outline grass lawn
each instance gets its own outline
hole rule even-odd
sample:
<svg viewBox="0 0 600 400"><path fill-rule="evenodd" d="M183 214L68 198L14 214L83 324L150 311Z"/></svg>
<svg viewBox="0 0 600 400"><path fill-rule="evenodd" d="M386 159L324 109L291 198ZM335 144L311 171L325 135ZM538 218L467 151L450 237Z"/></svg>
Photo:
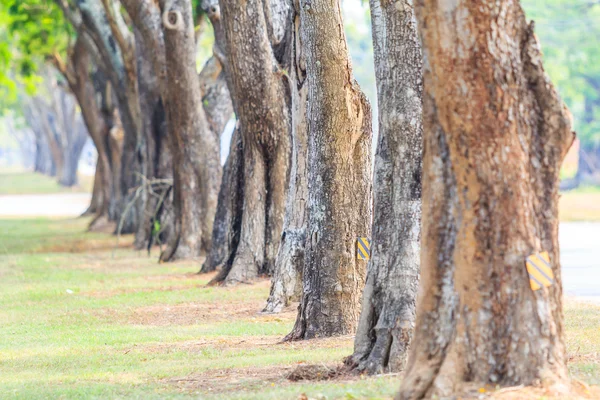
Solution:
<svg viewBox="0 0 600 400"><path fill-rule="evenodd" d="M0 220L0 399L95 398L115 398L296 399L304 392L311 398L344 399L391 398L399 386L399 376L359 377L317 382L289 382L284 375L298 365L305 363L335 365L352 352L352 337L280 344L280 339L291 330L295 316L295 307L275 316L258 314L269 292L268 280L233 288L205 287L210 277L195 275L200 264L187 262L158 264L156 259L123 247L113 252L114 236L83 233L87 220ZM571 372L574 377L591 384L600 384L600 307L569 302L566 306L566 330Z"/></svg>
<svg viewBox="0 0 600 400"><path fill-rule="evenodd" d="M62 187L58 184L56 178L33 172L14 169L0 169L0 195L25 194L45 194L65 192L82 192L91 193L93 185L94 176L83 175L79 175L79 185L71 188Z"/></svg>

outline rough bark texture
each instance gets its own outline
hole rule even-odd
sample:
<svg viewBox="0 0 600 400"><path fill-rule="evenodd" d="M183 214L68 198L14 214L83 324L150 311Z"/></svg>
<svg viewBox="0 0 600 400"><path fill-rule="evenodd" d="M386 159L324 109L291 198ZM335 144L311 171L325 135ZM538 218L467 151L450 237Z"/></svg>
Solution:
<svg viewBox="0 0 600 400"><path fill-rule="evenodd" d="M308 90L306 83L306 62L302 50L302 43L300 39L300 6L297 0L294 4L292 52L291 68L289 73L292 107L292 149L289 187L287 196L283 228L280 245L275 263L270 293L264 312L278 312L292 301L299 301L302 290L302 272L304 264L304 251L305 247L307 218L306 213L306 204L308 196L306 161L307 151L307 135L306 106Z"/></svg>
<svg viewBox="0 0 600 400"><path fill-rule="evenodd" d="M89 52L96 51L102 60L103 70L112 84L124 132L120 164L124 167L119 170L121 174L115 201L119 220L123 218L122 233L134 233L137 229L143 210L143 203L140 198L136 200L127 215L123 215L128 203L134 200L135 188L140 185L144 167L145 144L142 132L142 119L140 105L134 42L133 37L121 16L117 3L113 0L94 1L90 0L78 0L76 6L79 13L76 17L70 16L73 12L64 6L64 0L55 0L80 34L92 39L87 42Z"/></svg>
<svg viewBox="0 0 600 400"><path fill-rule="evenodd" d="M237 126L232 135L229 154L224 167L222 180L218 198L218 205L213 228L213 241L211 250L208 254L206 260L201 269L201 273L211 272L217 269L221 269L220 273L214 279L214 283L223 281L227 276L231 268L239 242L243 207L243 196L244 160L242 138Z"/></svg>
<svg viewBox="0 0 600 400"><path fill-rule="evenodd" d="M161 236L161 240L167 240L168 246L161 256L162 260L199 257L201 250L210 250L212 227L216 206L217 188L220 181L220 172L218 139L231 113L231 103L221 64L214 57L208 61L198 77L195 72L195 47L189 46L188 29L194 25L186 20L184 26L175 20L180 14L187 19L187 14L180 12L187 7L186 2L163 2L163 22L157 4L149 0L140 1L122 0L123 4L139 32L138 42L145 50L146 68L140 70L141 79L151 63L156 82L149 86L158 90L167 109L167 115L189 120L181 131L177 120L169 122L169 133L170 149L177 161L174 166L174 197L169 194L164 205L149 196L146 213L147 219L138 242L152 230L152 224L147 224L151 220L160 221L161 229L165 230ZM155 169L156 178L162 179L166 178L163 160L168 152L162 147L156 147L158 165ZM158 134L153 140L156 144L164 142ZM177 47L165 48L165 44L175 43ZM218 5L213 12L218 16ZM164 18L173 17L174 23ZM182 233L187 237L181 242ZM176 82L178 86L172 86L170 82ZM171 208L175 215L171 219ZM183 97L181 90L187 91ZM184 106L180 106L184 102L189 102Z"/></svg>
<svg viewBox="0 0 600 400"><path fill-rule="evenodd" d="M416 23L411 2L404 2L402 7L397 7L397 3L378 0L370 0L379 110L379 132L375 165L374 202L371 257L363 297L362 309L354 345L354 353L347 361L359 370L371 373L396 372L401 370L406 363L408 346L414 329L415 309L419 270L419 237L421 217L422 89L422 58Z"/></svg>
<svg viewBox="0 0 600 400"><path fill-rule="evenodd" d="M442 398L485 385L512 385L561 382L567 376L563 335L562 293L558 241L558 182L560 165L574 137L568 112L543 70L539 45L518 1L456 1L418 0L416 8L425 59L423 194L423 211L420 291L418 297L416 328L406 371L398 399ZM538 251L548 251L555 278L553 286L532 292L525 264L526 257Z"/></svg>
<svg viewBox="0 0 600 400"><path fill-rule="evenodd" d="M256 0L243 1L237 0L221 0L220 5L227 50L227 65L230 81L230 89L233 99L243 145L244 168L243 211L239 244L236 249L232 264L224 283L231 284L251 280L260 274L272 272L281 234L288 178L290 145L290 104L289 89L284 71L289 69L289 49L291 13L287 3Z"/></svg>
<svg viewBox="0 0 600 400"><path fill-rule="evenodd" d="M161 256L161 261L180 258L195 258L200 256L202 248L209 248L221 174L221 167L219 159L219 136L211 131L203 106L198 78L195 68L195 40L191 5L189 0L177 0L167 2L163 14L167 79L166 91L162 96L166 105L171 149L174 159L174 197L176 218L175 225L176 238L170 242Z"/></svg>
<svg viewBox="0 0 600 400"><path fill-rule="evenodd" d="M353 78L343 26L339 0L301 1L301 39L305 50L308 92L307 120L308 124L308 224L303 276L303 292L296 324L287 338L293 340L354 333L359 315L361 293L365 280L367 262L356 257L356 241L358 237L370 237L371 223L371 134L371 113L368 101Z"/></svg>
<svg viewBox="0 0 600 400"><path fill-rule="evenodd" d="M170 146L168 144L168 135L164 108L161 99L161 86L160 71L155 71L152 61L155 48L149 46L140 33L135 27L139 97L142 114L142 132L144 139L145 160L143 173L145 177L144 188L141 192L144 204L144 210L135 236L134 247L138 249L147 248L154 240L157 233L153 231L155 220L163 228L164 221L158 211L163 210L167 194L166 193L170 188L165 182L173 180ZM159 29L154 35L163 34ZM167 236L163 234L163 240Z"/></svg>
<svg viewBox="0 0 600 400"><path fill-rule="evenodd" d="M95 146L98 154L92 202L88 212L92 212L96 215L90 224L91 230L99 220L108 219L110 199L113 194L112 170L108 147L108 138L110 127L103 117L96 99L96 91L90 75L90 68L91 62L89 53L80 35L77 40L70 55L69 65L63 65L58 58L55 63L65 78L80 107L84 122Z"/></svg>

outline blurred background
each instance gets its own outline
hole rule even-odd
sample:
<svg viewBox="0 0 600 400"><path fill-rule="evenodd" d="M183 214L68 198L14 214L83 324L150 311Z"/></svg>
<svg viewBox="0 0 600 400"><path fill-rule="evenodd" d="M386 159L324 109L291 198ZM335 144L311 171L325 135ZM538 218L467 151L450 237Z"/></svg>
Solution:
<svg viewBox="0 0 600 400"><path fill-rule="evenodd" d="M0 218L43 217L75 217L85 212L90 203L97 157L93 144L88 136L77 105L58 74L48 61L48 56L61 51L68 45L72 33L60 14L46 14L45 0L29 1L30 13L14 12L17 0L2 0L0 11ZM600 281L600 48L600 0L521 0L529 18L533 20L544 53L546 69L572 113L577 137L564 163L561 173L561 244L566 293L600 300L600 288L595 288L593 282ZM358 0L344 0L345 29L353 62L354 74L373 105L373 119L377 120L376 94L369 10L368 3ZM212 54L212 34L201 35L197 59L198 70ZM222 136L221 159L226 160L233 124L233 117ZM205 23L201 29L211 30L211 24Z"/></svg>

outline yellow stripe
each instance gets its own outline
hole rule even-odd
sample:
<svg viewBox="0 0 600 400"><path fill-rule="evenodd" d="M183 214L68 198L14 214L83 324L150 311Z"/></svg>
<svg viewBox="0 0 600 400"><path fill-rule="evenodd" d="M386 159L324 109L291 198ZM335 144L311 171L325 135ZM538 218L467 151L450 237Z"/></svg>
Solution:
<svg viewBox="0 0 600 400"><path fill-rule="evenodd" d="M534 255L530 256L529 261L536 267L552 281L553 281L554 277L552 270L552 269L547 266L544 262L545 261L538 258L538 255L537 255Z"/></svg>
<svg viewBox="0 0 600 400"><path fill-rule="evenodd" d="M549 264L550 264L549 256L548 252L543 252L538 255L543 259Z"/></svg>
<svg viewBox="0 0 600 400"><path fill-rule="evenodd" d="M552 281L548 281L548 279L542 274L538 271L532 263L528 261L527 264L527 269L528 273L534 277L541 283L545 285L549 285L553 282Z"/></svg>
<svg viewBox="0 0 600 400"><path fill-rule="evenodd" d="M535 281L536 280L530 279L530 280L530 285L533 291L538 290L542 287Z"/></svg>
<svg viewBox="0 0 600 400"><path fill-rule="evenodd" d="M368 248L365 246L359 241L358 243L358 247L363 253L368 254Z"/></svg>
<svg viewBox="0 0 600 400"><path fill-rule="evenodd" d="M363 259L367 259L368 255L368 253L364 250L360 244L358 244L357 247L359 257Z"/></svg>
<svg viewBox="0 0 600 400"><path fill-rule="evenodd" d="M362 248L366 249L367 253L369 251L370 245L370 244L367 238L359 238L358 241Z"/></svg>

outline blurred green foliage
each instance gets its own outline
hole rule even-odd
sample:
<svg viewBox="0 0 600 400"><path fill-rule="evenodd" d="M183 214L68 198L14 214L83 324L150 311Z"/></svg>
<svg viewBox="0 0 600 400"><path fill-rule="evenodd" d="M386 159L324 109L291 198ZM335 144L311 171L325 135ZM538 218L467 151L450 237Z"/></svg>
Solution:
<svg viewBox="0 0 600 400"><path fill-rule="evenodd" d="M529 19L535 20L537 32L544 52L546 69L574 116L576 129L584 147L600 146L600 45L600 0L521 0ZM65 58L68 46L74 39L75 33L52 0L0 0L0 111L15 107L17 88L32 93L39 84L38 70L53 53ZM344 0L344 20L349 49L352 56L354 74L372 103L376 105L376 89L373 68L373 55L368 3L360 0ZM203 23L197 60L199 70L212 52L212 28L209 23ZM200 0L192 0L196 22L207 20L200 6Z"/></svg>
<svg viewBox="0 0 600 400"><path fill-rule="evenodd" d="M17 91L19 87L28 94L34 93L41 79L38 73L40 67L50 55L57 54L64 57L69 44L74 34L72 28L65 20L60 9L50 0L0 0L0 113L9 108L13 108L17 99Z"/></svg>
<svg viewBox="0 0 600 400"><path fill-rule="evenodd" d="M528 18L535 21L535 30L541 43L544 56L544 65L546 70L573 114L575 122L575 128L584 147L592 147L600 145L600 45L600 0L547 0L542 2L537 0L521 0Z"/></svg>

